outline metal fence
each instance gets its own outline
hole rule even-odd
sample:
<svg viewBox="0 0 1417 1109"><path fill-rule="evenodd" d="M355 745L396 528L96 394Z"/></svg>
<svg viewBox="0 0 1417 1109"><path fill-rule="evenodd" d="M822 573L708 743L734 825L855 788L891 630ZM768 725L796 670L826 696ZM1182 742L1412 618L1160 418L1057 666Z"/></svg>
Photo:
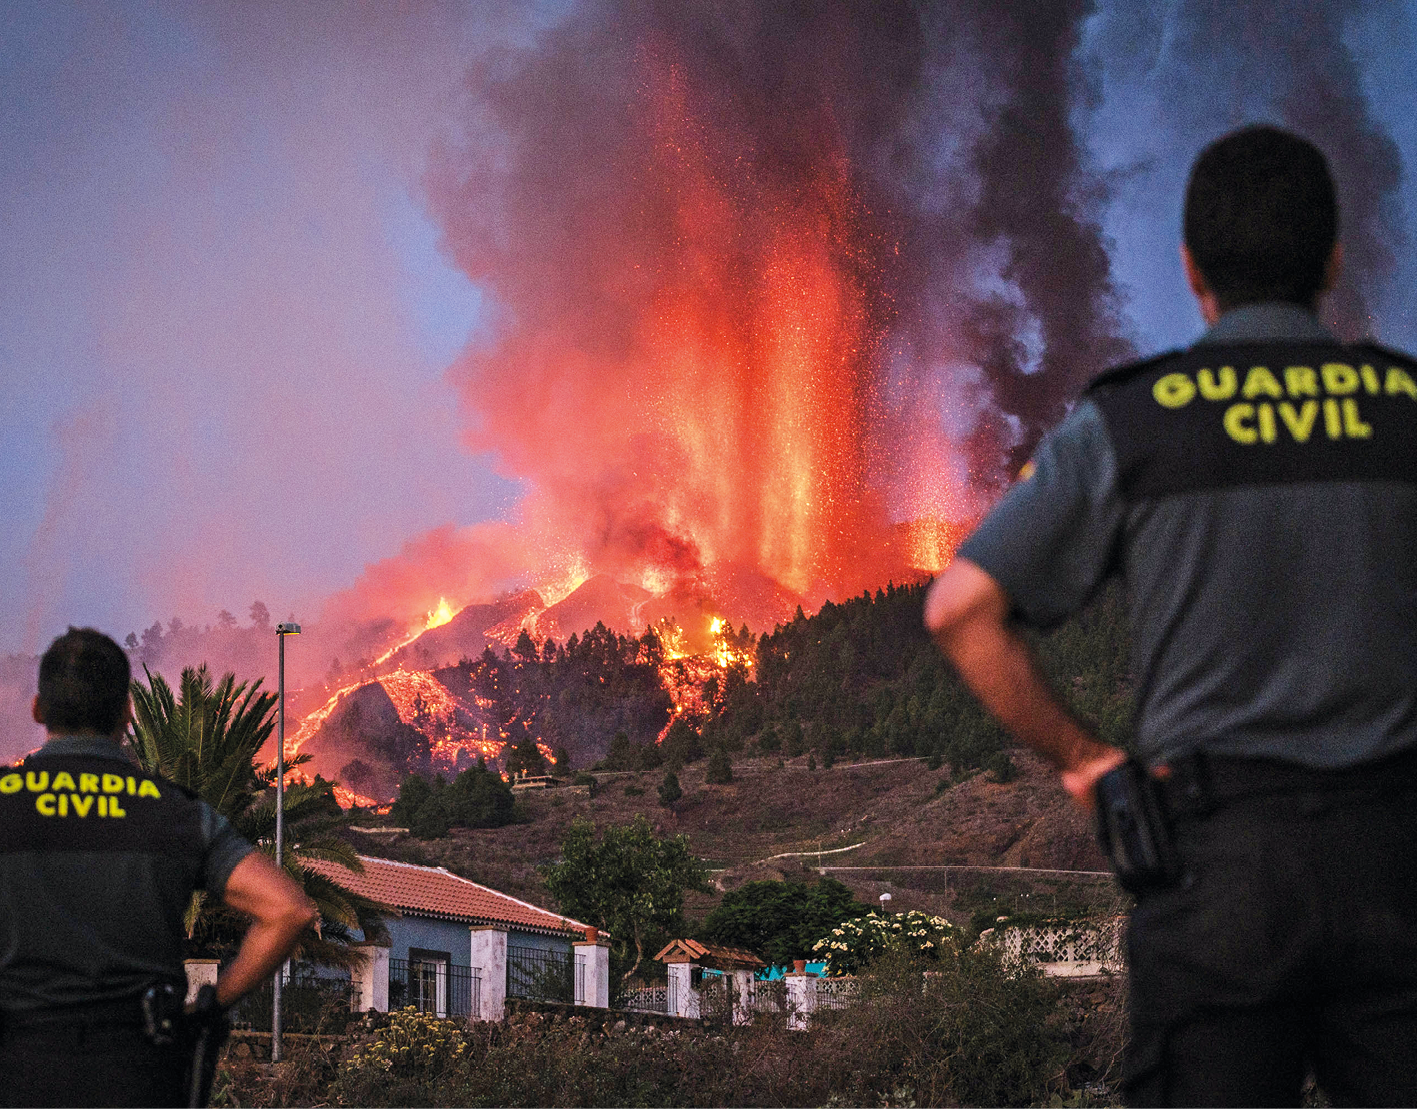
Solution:
<svg viewBox="0 0 1417 1109"><path fill-rule="evenodd" d="M583 1006L586 1002L586 981L587 961L585 956L579 953L575 955L574 968L575 977L574 982L574 1003Z"/></svg>
<svg viewBox="0 0 1417 1109"><path fill-rule="evenodd" d="M476 1017L480 1015L481 969L428 960L410 960L390 959L389 1008L394 1011L411 1006L420 1011L440 1017Z"/></svg>
<svg viewBox="0 0 1417 1109"><path fill-rule="evenodd" d="M573 1004L576 996L575 965L571 953L508 945L507 951L507 997L566 1003Z"/></svg>
<svg viewBox="0 0 1417 1109"><path fill-rule="evenodd" d="M819 978L816 982L815 1007L819 1009L836 1010L844 1009L860 995L860 981L854 977L844 976Z"/></svg>
<svg viewBox="0 0 1417 1109"><path fill-rule="evenodd" d="M358 986L345 979L316 977L312 974L297 974L282 982L282 1026L285 1031L308 1033L323 1032L340 1032L359 1012L362 1000ZM233 1027L239 1030L270 1032L272 1028L273 1004L273 982L269 978L238 1002L230 1012Z"/></svg>
<svg viewBox="0 0 1417 1109"><path fill-rule="evenodd" d="M753 1013L780 1014L787 1012L787 981L781 978L774 980L758 980L751 983L750 1008Z"/></svg>

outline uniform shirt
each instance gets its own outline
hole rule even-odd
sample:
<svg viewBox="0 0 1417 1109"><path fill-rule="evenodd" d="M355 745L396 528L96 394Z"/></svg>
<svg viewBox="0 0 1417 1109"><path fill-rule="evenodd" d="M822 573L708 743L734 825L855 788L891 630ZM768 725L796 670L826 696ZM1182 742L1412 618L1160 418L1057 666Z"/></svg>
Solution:
<svg viewBox="0 0 1417 1109"><path fill-rule="evenodd" d="M1136 730L1141 755L1154 763L1196 748L1230 756L1275 758L1314 767L1354 766L1417 745L1417 368L1404 356L1370 346L1342 347L1309 313L1291 304L1265 304L1231 311L1193 347L1102 376L1065 420L1040 443L1027 478L1016 483L959 551L999 582L1023 623L1046 628L1076 611L1115 573L1126 582L1137 693Z"/></svg>
<svg viewBox="0 0 1417 1109"><path fill-rule="evenodd" d="M135 998L149 985L165 981L183 987L183 915L196 888L220 898L232 869L253 849L210 805L175 784L139 771L110 740L94 737L54 737L19 766L0 769L0 1012L38 1010Z"/></svg>

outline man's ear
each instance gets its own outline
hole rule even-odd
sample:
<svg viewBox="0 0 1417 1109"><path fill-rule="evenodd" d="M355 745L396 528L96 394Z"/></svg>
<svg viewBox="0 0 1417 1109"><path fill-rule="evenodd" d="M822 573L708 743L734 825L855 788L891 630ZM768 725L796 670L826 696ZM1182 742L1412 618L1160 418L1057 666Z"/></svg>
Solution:
<svg viewBox="0 0 1417 1109"><path fill-rule="evenodd" d="M1199 305L1202 317L1207 325L1212 325L1218 320L1221 313L1217 297L1206 281L1205 277L1184 241L1180 246L1181 257L1188 284Z"/></svg>
<svg viewBox="0 0 1417 1109"><path fill-rule="evenodd" d="M32 717L35 722L43 726L46 723L38 693L33 697L32 706Z"/></svg>

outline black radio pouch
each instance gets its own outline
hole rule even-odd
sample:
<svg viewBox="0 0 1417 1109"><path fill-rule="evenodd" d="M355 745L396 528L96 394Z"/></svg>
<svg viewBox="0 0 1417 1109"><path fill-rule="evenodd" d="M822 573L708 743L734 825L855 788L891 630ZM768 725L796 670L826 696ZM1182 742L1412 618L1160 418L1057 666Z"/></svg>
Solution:
<svg viewBox="0 0 1417 1109"><path fill-rule="evenodd" d="M1130 758L1098 780L1096 790L1097 836L1120 883L1136 896L1175 885L1182 877L1183 867L1175 845L1171 822L1160 786L1142 763Z"/></svg>

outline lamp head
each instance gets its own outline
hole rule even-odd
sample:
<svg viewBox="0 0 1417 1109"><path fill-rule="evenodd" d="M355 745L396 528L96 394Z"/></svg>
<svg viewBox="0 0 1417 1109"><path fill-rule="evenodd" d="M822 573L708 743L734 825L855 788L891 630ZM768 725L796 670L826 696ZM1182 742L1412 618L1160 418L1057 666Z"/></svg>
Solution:
<svg viewBox="0 0 1417 1109"><path fill-rule="evenodd" d="M298 635L301 631L301 625L294 623L281 623L276 625L276 635Z"/></svg>

